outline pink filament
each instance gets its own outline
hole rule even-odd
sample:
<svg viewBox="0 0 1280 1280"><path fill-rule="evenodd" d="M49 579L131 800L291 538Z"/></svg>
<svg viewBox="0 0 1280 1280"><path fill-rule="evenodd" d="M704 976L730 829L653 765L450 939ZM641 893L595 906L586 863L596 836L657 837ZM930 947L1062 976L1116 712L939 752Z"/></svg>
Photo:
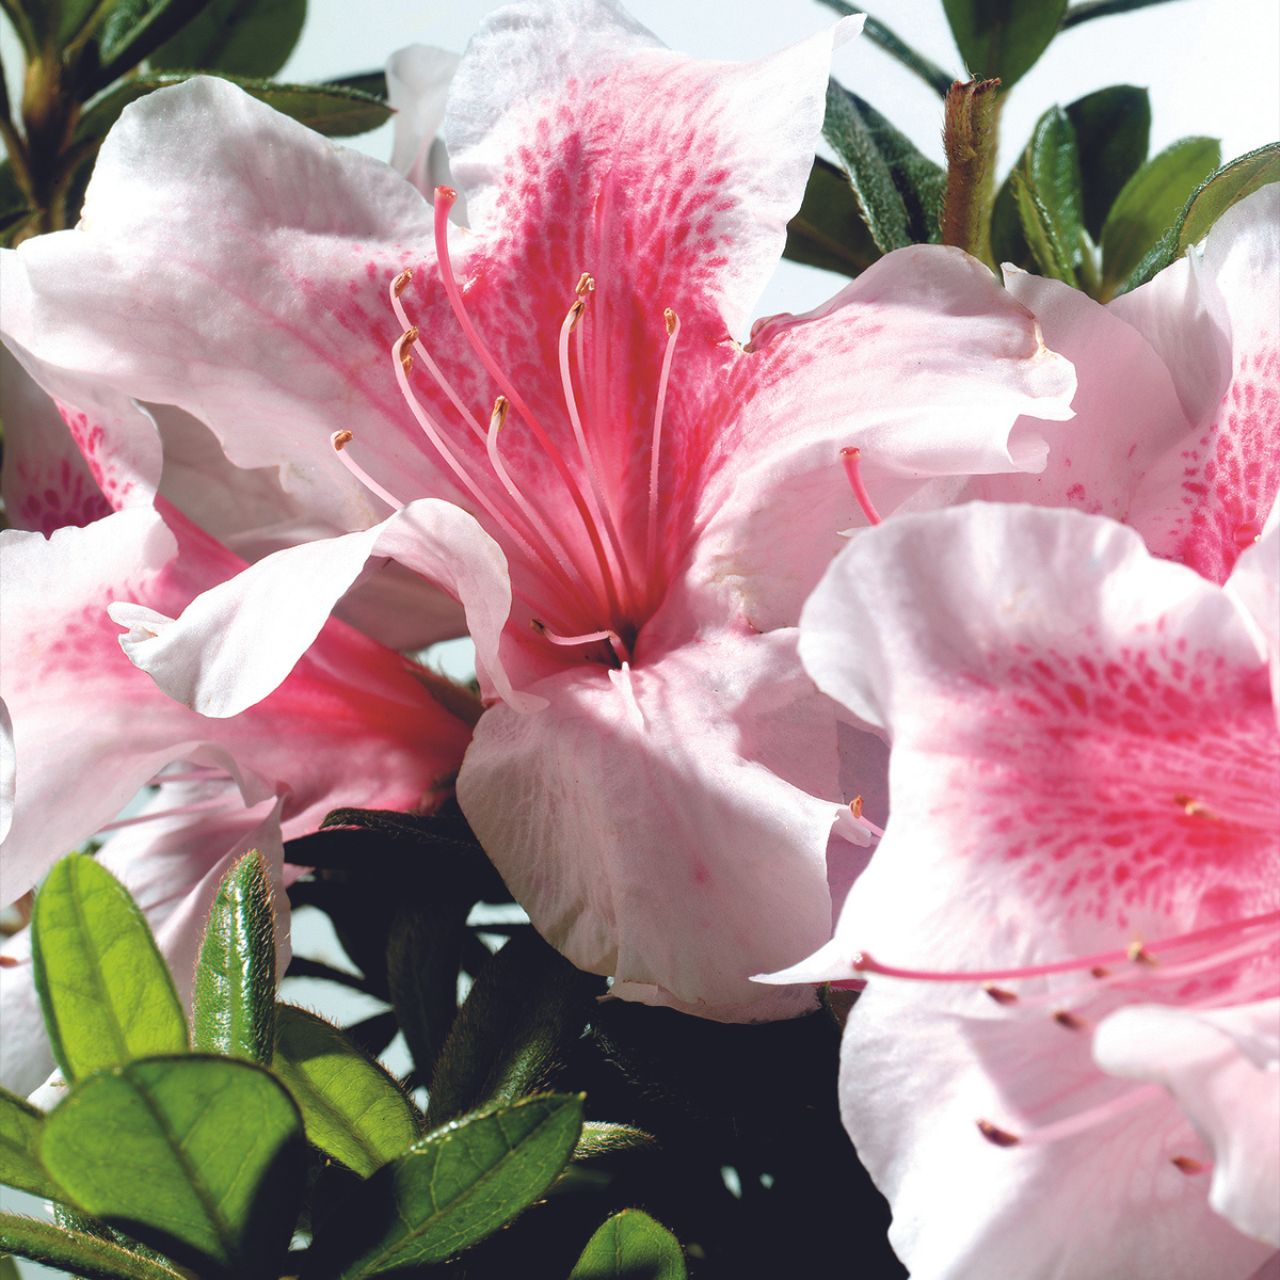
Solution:
<svg viewBox="0 0 1280 1280"><path fill-rule="evenodd" d="M678 317L674 311L669 310L664 314L670 317L667 321L668 335L661 368L654 417L650 466L646 553L646 575L652 579L656 575L657 519L660 455L664 410L670 375L680 324Z"/></svg>
<svg viewBox="0 0 1280 1280"><path fill-rule="evenodd" d="M330 441L342 464L361 484L395 511L402 509L406 504L388 491L368 474L347 452L346 445L352 438L350 432L340 431L330 435Z"/></svg>
<svg viewBox="0 0 1280 1280"><path fill-rule="evenodd" d="M848 480L856 500L870 525L874 526L882 523L882 519L876 510L860 474L860 450L856 447L848 447L841 450L841 456Z"/></svg>
<svg viewBox="0 0 1280 1280"><path fill-rule="evenodd" d="M608 641L621 662L629 662L630 655L620 636L614 630L604 629L579 635L566 636L555 633L538 620L534 620L533 625L536 630L553 644L558 646L569 647Z"/></svg>

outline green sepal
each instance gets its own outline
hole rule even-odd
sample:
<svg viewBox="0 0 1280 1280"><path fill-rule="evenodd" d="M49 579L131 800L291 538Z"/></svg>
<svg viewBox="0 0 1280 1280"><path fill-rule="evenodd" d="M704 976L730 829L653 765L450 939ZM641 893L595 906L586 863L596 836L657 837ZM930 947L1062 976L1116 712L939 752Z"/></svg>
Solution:
<svg viewBox="0 0 1280 1280"><path fill-rule="evenodd" d="M421 1135L417 1112L394 1079L381 1066L368 1058L335 1026L304 1010L281 1004L276 1016L276 1053L272 1065L274 1073L287 1086L301 1112L308 1141L364 1178L411 1146Z"/></svg>
<svg viewBox="0 0 1280 1280"><path fill-rule="evenodd" d="M1108 213L1101 235L1102 263L1102 294L1105 298L1130 287L1150 274L1151 254L1161 257L1168 251L1161 242L1175 230L1183 209L1191 195L1220 164L1220 144L1213 138L1193 137L1180 140L1147 161L1124 186Z"/></svg>
<svg viewBox="0 0 1280 1280"><path fill-rule="evenodd" d="M555 1073L588 1024L598 996L606 990L602 979L579 971L532 930L511 938L479 973L458 1014L430 1081L428 1123L434 1126L483 1106L510 1101L549 1088Z"/></svg>
<svg viewBox="0 0 1280 1280"><path fill-rule="evenodd" d="M854 277L882 255L863 220L855 194L847 176L841 169L818 156L814 161L800 208L788 224L784 256L793 261Z"/></svg>
<svg viewBox="0 0 1280 1280"><path fill-rule="evenodd" d="M1066 113L1074 130L1079 158L1082 188L1084 226L1095 242L1099 237L1108 212L1121 190L1146 159L1149 143L1151 112L1149 93L1144 89L1126 85L1116 85L1088 94L1067 106Z"/></svg>
<svg viewBox="0 0 1280 1280"><path fill-rule="evenodd" d="M1005 92L1034 65L1056 35L1067 7L1067 0L943 0L945 12L958 48L971 75L978 79L1000 78Z"/></svg>
<svg viewBox="0 0 1280 1280"><path fill-rule="evenodd" d="M575 1149L573 1159L577 1161L594 1159L629 1151L651 1149L659 1144L656 1136L635 1126L616 1122L586 1121L581 1136Z"/></svg>
<svg viewBox="0 0 1280 1280"><path fill-rule="evenodd" d="M824 136L835 150L847 174L859 206L860 213L877 247L884 253L915 243L936 243L940 240L939 218L947 176L871 105L833 80L828 83Z"/></svg>
<svg viewBox="0 0 1280 1280"><path fill-rule="evenodd" d="M199 67L254 78L273 77L284 64L300 36L306 18L307 0L213 0L198 17L154 52L150 60L152 68L168 70Z"/></svg>
<svg viewBox="0 0 1280 1280"><path fill-rule="evenodd" d="M209 1277L275 1277L299 1210L305 1149L301 1116L287 1090L264 1069L243 1060L206 1056L153 1057L96 1074L78 1083L44 1122L39 1144L40 1159L73 1206Z"/></svg>
<svg viewBox="0 0 1280 1280"><path fill-rule="evenodd" d="M48 1222L12 1214L0 1214L0 1250L88 1280L188 1280L181 1273L116 1243L91 1234L67 1230Z"/></svg>
<svg viewBox="0 0 1280 1280"><path fill-rule="evenodd" d="M24 1099L0 1087L0 1184L18 1189L43 1198L56 1199L59 1193L38 1159L38 1140L44 1114Z"/></svg>
<svg viewBox="0 0 1280 1280"><path fill-rule="evenodd" d="M638 1209L626 1209L610 1217L595 1231L571 1273L569 1280L686 1280L687 1272L683 1251L676 1237L656 1220Z"/></svg>
<svg viewBox="0 0 1280 1280"><path fill-rule="evenodd" d="M205 930L195 974L192 1016L192 1047L200 1052L240 1057L264 1064L271 1063L275 1040L274 1018L277 985L275 911L272 885L267 864L261 853L254 849L239 859L228 872L219 886Z"/></svg>
<svg viewBox="0 0 1280 1280"><path fill-rule="evenodd" d="M361 1280L407 1267L442 1262L497 1231L545 1193L569 1161L582 1129L582 1099L574 1095L546 1095L523 1099L509 1107L468 1116L432 1132L353 1191L342 1219L318 1228L309 1278L340 1276L341 1280Z"/></svg>
<svg viewBox="0 0 1280 1280"><path fill-rule="evenodd" d="M67 1081L144 1056L186 1051L188 1044L187 1023L172 978L142 914L122 884L90 856L74 852L55 864L37 894L31 924L33 975L54 1057Z"/></svg>

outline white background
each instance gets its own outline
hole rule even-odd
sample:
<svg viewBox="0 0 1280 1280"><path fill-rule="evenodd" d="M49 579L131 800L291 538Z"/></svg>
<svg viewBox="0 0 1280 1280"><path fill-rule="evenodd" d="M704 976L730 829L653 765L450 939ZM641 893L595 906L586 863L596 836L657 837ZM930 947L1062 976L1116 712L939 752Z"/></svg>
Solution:
<svg viewBox="0 0 1280 1280"><path fill-rule="evenodd" d="M1013 163L1039 115L1053 103L1065 104L1095 89L1121 82L1149 88L1153 107L1152 153L1179 137L1195 133L1221 137L1226 159L1280 137L1280 4L1275 0L1174 0L1168 4L1083 25L1062 36L1010 96L1004 112L1003 166ZM354 5L347 0L310 0L308 26L280 78L298 81L326 79L379 68L394 49L416 41L461 50L475 24L498 0L382 0ZM816 0L631 0L629 10L672 47L707 58L742 59L760 56L821 29L835 16ZM835 75L891 118L927 154L941 162L940 102L930 89L864 38L837 51ZM870 0L874 14L946 70L959 75L963 69L947 29L940 0ZM761 303L759 313L806 310L824 300L841 282L826 273L784 262ZM302 950L315 955L318 945L332 962L338 956L316 920L299 920ZM0 26L0 47L12 96L17 97L19 66L11 30ZM287 996L301 1003L328 1002L329 984L294 984ZM376 156L390 155L390 126L352 143ZM21 1263L23 1276L54 1274L28 1263ZM341 1015L353 1019L371 1010L348 1006ZM5 1192L6 1209L15 1198Z"/></svg>

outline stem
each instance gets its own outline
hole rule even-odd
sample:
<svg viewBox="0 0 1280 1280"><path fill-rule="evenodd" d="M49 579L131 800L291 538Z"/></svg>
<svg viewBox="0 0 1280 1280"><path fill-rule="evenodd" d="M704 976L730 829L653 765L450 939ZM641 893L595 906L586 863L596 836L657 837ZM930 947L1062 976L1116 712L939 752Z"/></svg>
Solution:
<svg viewBox="0 0 1280 1280"><path fill-rule="evenodd" d="M945 105L944 145L948 165L946 190L941 220L942 242L965 250L994 268L990 238L1000 102L999 79L976 80L955 82L948 92Z"/></svg>
<svg viewBox="0 0 1280 1280"><path fill-rule="evenodd" d="M22 191L29 199L34 199L25 143L13 122L3 69L0 65L0 139L3 143L15 180Z"/></svg>
<svg viewBox="0 0 1280 1280"><path fill-rule="evenodd" d="M1064 16L1060 28L1063 31L1087 21L1097 18L1110 16L1170 2L1170 0L1084 0L1084 2L1070 8Z"/></svg>
<svg viewBox="0 0 1280 1280"><path fill-rule="evenodd" d="M860 8L841 0L820 0L824 4L845 16L865 15L864 35L921 78L941 97L945 97L954 78L935 63L912 48L883 23ZM1145 0L1146 3L1154 3L1160 0Z"/></svg>

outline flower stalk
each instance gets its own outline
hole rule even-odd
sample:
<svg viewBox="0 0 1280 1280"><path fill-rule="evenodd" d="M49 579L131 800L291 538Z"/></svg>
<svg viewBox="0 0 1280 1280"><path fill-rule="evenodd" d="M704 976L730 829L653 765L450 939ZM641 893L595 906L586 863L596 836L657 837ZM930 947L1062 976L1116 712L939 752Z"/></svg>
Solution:
<svg viewBox="0 0 1280 1280"><path fill-rule="evenodd" d="M947 162L947 182L941 218L942 243L959 247L993 267L991 229L1000 104L999 79L974 80L968 82L956 81L948 92L945 103L944 145Z"/></svg>

